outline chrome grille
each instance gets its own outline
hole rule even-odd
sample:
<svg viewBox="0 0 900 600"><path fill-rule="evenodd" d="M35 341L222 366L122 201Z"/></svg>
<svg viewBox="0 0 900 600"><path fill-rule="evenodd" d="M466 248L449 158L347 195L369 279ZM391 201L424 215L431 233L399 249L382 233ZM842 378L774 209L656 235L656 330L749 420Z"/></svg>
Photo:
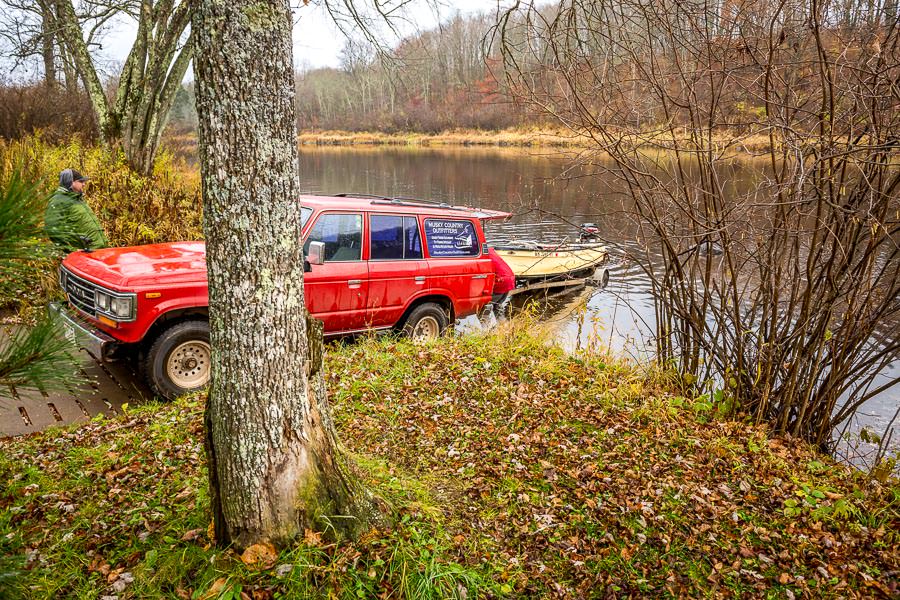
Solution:
<svg viewBox="0 0 900 600"><path fill-rule="evenodd" d="M95 291L99 287L92 283L74 275L68 270L63 268L65 285L64 290L71 304L80 310L91 316L96 316L95 299Z"/></svg>

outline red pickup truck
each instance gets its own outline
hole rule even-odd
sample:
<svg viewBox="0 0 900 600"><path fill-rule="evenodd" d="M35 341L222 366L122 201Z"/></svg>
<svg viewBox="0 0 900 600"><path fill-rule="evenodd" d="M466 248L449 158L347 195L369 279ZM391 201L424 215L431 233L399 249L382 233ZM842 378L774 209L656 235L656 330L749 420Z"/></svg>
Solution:
<svg viewBox="0 0 900 600"><path fill-rule="evenodd" d="M456 319L475 313L490 301L495 279L481 221L507 217L506 213L404 199L341 195L301 197L297 205L302 215L305 299L310 314L323 321L326 336L334 336L375 329L393 329L416 338L434 338ZM171 243L75 252L65 257L58 274L69 305L50 305L68 335L101 360L106 360L118 349L136 349L151 388L159 395L169 399L206 385L211 374L205 246L203 242Z"/></svg>

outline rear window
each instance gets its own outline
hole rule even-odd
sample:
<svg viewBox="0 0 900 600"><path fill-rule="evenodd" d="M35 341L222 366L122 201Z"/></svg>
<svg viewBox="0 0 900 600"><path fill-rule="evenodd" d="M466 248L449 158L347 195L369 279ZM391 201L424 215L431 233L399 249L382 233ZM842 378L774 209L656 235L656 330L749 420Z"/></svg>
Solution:
<svg viewBox="0 0 900 600"><path fill-rule="evenodd" d="M370 220L370 260L389 260L422 259L422 248L417 219L411 216L389 215L371 215Z"/></svg>
<svg viewBox="0 0 900 600"><path fill-rule="evenodd" d="M480 255L480 245L474 225L470 220L425 219L425 234L428 250L431 257L464 257Z"/></svg>

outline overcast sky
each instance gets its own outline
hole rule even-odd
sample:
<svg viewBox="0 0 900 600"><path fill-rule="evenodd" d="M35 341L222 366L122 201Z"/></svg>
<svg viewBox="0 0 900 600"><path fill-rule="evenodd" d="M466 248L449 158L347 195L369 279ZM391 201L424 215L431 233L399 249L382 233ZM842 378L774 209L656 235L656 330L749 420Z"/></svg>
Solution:
<svg viewBox="0 0 900 600"><path fill-rule="evenodd" d="M298 65L305 62L312 67L331 66L339 66L338 56L345 38L334 24L332 18L320 7L311 5L295 9L296 24L293 31L295 61ZM415 2L404 19L397 20L397 26L403 36L408 36L420 31L432 29L456 13L467 14L493 12L497 11L497 0L446 0L439 6L430 6L428 2Z"/></svg>
<svg viewBox="0 0 900 600"><path fill-rule="evenodd" d="M295 24L293 29L294 51L294 61L297 66L307 66L313 68L339 65L339 53L344 43L345 37L324 8L315 3L304 6L297 1L291 3L301 5L294 10ZM432 1L412 2L402 18L395 20L396 26L402 35L406 36L433 28L456 13L467 14L496 12L498 4L497 0L439 0L440 5L436 7ZM103 45L103 54L110 62L123 62L134 41L136 30L136 22L123 20L113 25ZM388 43L393 42L387 32L384 37ZM509 3L505 0L501 0L501 6Z"/></svg>

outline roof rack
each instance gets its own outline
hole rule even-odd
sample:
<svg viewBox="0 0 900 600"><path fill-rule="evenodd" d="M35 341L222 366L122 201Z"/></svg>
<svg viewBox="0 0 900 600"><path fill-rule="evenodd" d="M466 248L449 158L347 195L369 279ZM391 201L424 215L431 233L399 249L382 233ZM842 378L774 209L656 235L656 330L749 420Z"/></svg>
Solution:
<svg viewBox="0 0 900 600"><path fill-rule="evenodd" d="M401 203L419 203L427 205L434 205L442 207L452 207L449 203L438 201L428 200L424 200L411 197L397 196L392 198L392 200Z"/></svg>
<svg viewBox="0 0 900 600"><path fill-rule="evenodd" d="M455 206L445 202L424 200L408 197L395 197L391 198L383 196L370 194L340 193L334 195L337 197L346 197L369 198L372 204L379 205L409 206L428 207L438 208L446 210L452 210L464 212L478 212L479 209L461 206Z"/></svg>
<svg viewBox="0 0 900 600"><path fill-rule="evenodd" d="M384 196L371 194L361 193L339 193L333 195L336 197L341 197L345 198L349 197L358 198L369 198L381 200L390 200L392 199Z"/></svg>
<svg viewBox="0 0 900 600"><path fill-rule="evenodd" d="M439 202L419 200L408 198L394 198L390 199L380 199L372 200L372 204L381 205L410 206L437 208L445 210L451 210L467 212L471 212L474 210L468 207L454 206L444 202Z"/></svg>
<svg viewBox="0 0 900 600"><path fill-rule="evenodd" d="M453 208L450 204L443 202L417 199L417 198L399 196L395 197L389 197L380 195L363 193L340 193L333 195L336 197L369 198L381 203L413 205L432 206L437 206L443 208Z"/></svg>

